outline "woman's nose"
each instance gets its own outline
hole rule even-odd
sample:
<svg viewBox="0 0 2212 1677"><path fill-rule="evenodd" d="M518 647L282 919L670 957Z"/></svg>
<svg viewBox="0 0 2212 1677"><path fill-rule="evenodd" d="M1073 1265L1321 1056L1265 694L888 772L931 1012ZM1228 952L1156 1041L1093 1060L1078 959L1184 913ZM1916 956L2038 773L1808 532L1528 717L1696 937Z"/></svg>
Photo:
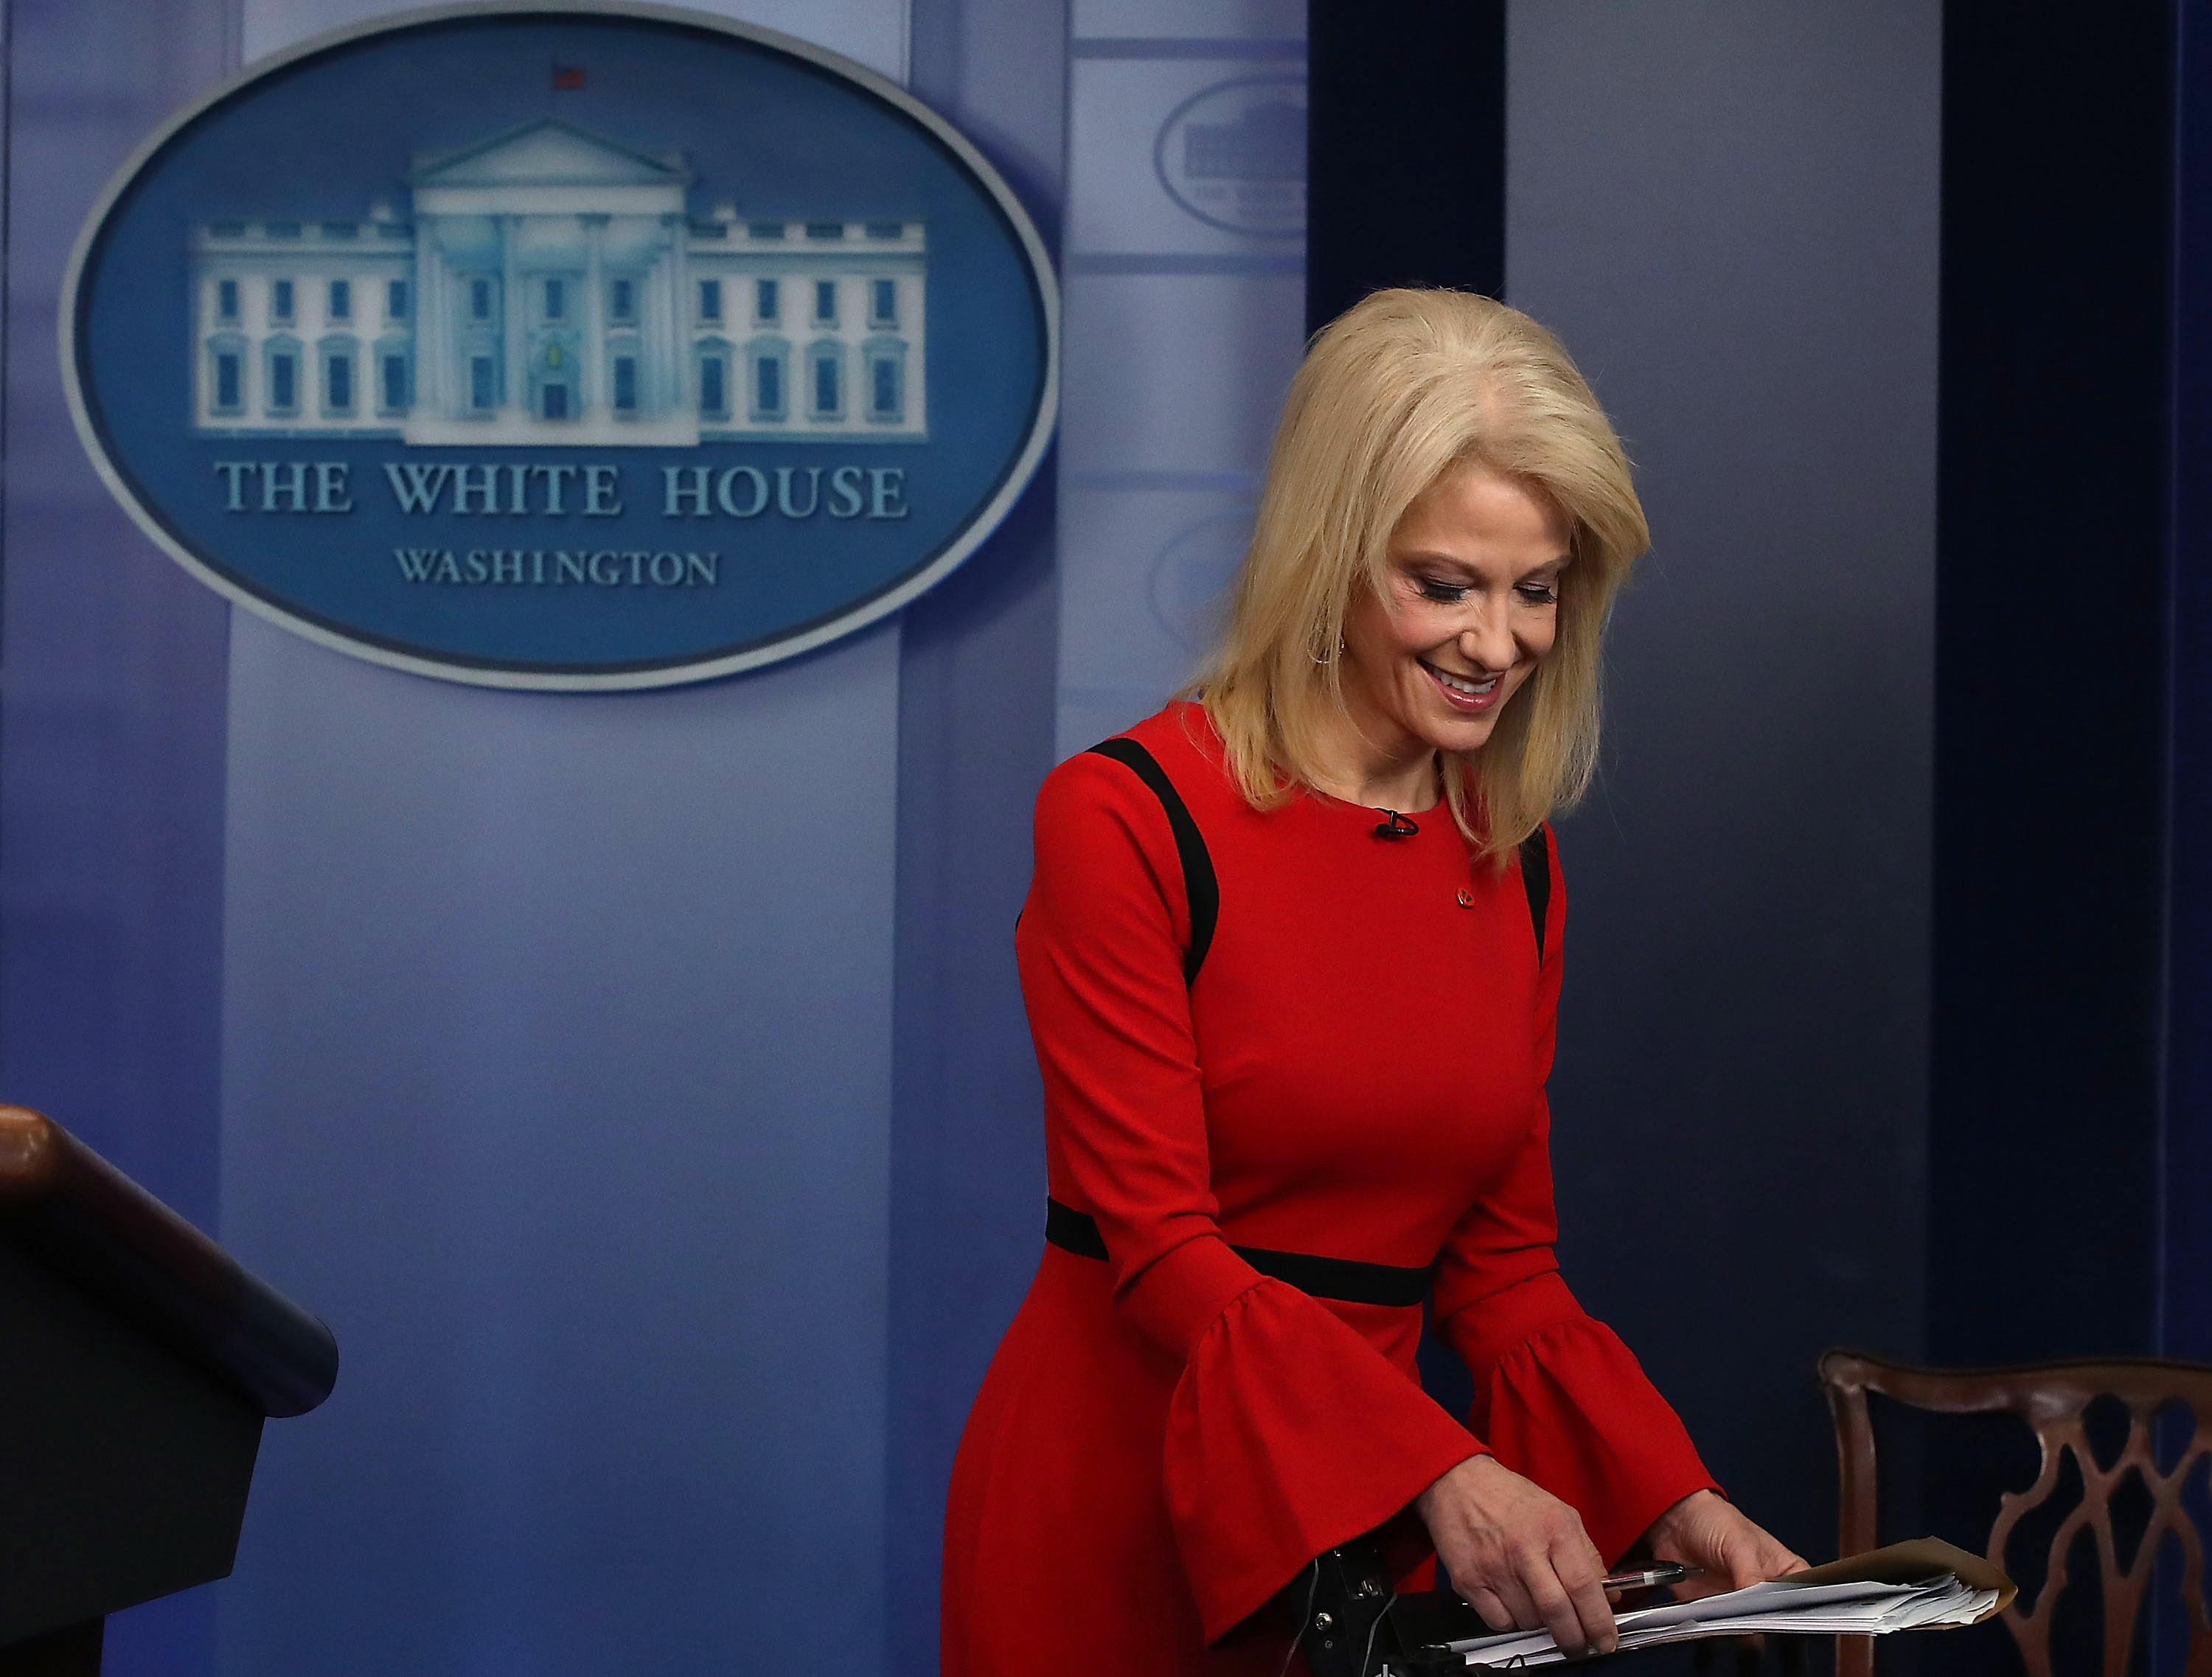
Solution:
<svg viewBox="0 0 2212 1677"><path fill-rule="evenodd" d="M1484 602L1462 629L1458 645L1462 656L1483 670L1494 672L1505 670L1516 661L1518 652L1511 630L1509 613L1493 602Z"/></svg>

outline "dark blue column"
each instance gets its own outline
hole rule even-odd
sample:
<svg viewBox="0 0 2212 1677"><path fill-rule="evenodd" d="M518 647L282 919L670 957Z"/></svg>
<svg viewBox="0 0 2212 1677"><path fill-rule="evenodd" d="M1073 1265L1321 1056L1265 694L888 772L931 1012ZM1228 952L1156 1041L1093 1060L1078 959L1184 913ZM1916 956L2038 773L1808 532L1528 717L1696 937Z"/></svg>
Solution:
<svg viewBox="0 0 2212 1677"><path fill-rule="evenodd" d="M2149 1352L2155 1342L2166 685L2172 0L2117 0L2088 27L2071 8L1999 0L1951 0L1945 13L1933 1076L1930 1157L1929 1352L1942 1364Z"/></svg>
<svg viewBox="0 0 2212 1677"><path fill-rule="evenodd" d="M1381 25L1376 9L1356 0L1309 0L1309 218L1306 262L1308 331L1315 331L1374 289L1400 285L1446 287L1502 296L1505 273L1506 8L1504 0L1401 0Z"/></svg>
<svg viewBox="0 0 2212 1677"><path fill-rule="evenodd" d="M2165 1112L2160 1350L2167 1356L2212 1362L2212 8L2201 0L2181 0L2178 11L2174 277L2172 594L2167 1067Z"/></svg>
<svg viewBox="0 0 2212 1677"><path fill-rule="evenodd" d="M2177 0L2174 132L2171 600L2166 1044L2157 1331L2160 1355L2212 1363L2212 6L2204 0ZM2178 1555L2162 1557L2151 1668L2160 1677L2184 1669L2190 1631L2178 1593ZM2201 1532L2212 1532L2201 1479L2192 1510Z"/></svg>
<svg viewBox="0 0 2212 1677"><path fill-rule="evenodd" d="M1949 1365L2149 1353L2159 1346L2167 784L2175 12L2173 0L2118 0L2087 27L2078 9L2008 0L1951 0L1946 4L1933 1070L1929 1163L1929 1352ZM1927 1430L1927 1522L1943 1535L1978 1542L1990 1528L2000 1486L2024 1485L2033 1459L2019 1431L1950 1423ZM1976 1631L1944 1650L1942 1668L1966 1674L2018 1671L2005 1638ZM2061 1669L2094 1664L2094 1621L2076 1612L2059 1618L2053 1656Z"/></svg>

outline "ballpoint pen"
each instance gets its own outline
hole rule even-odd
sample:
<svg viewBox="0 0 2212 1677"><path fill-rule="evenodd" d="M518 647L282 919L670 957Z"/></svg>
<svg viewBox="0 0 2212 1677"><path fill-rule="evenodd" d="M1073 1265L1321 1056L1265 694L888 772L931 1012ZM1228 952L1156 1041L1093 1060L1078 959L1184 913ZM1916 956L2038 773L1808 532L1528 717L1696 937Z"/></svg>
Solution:
<svg viewBox="0 0 2212 1677"><path fill-rule="evenodd" d="M1627 1589L1674 1584L1699 1573L1703 1570L1680 1563L1656 1563L1647 1568L1610 1574L1602 1579L1601 1587L1607 1590Z"/></svg>

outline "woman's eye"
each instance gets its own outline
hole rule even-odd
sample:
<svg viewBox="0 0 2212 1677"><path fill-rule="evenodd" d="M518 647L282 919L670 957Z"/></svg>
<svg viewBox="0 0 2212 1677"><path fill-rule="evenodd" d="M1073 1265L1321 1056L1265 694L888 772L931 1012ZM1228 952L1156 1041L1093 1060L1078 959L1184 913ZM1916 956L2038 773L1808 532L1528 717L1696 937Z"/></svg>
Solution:
<svg viewBox="0 0 2212 1677"><path fill-rule="evenodd" d="M1558 592L1556 585L1549 583L1526 583L1519 586L1516 591L1526 603L1536 605L1548 605L1557 603Z"/></svg>
<svg viewBox="0 0 2212 1677"><path fill-rule="evenodd" d="M1449 583L1431 578L1416 578L1418 592L1423 599L1441 604L1456 604L1464 599L1468 591L1466 586Z"/></svg>

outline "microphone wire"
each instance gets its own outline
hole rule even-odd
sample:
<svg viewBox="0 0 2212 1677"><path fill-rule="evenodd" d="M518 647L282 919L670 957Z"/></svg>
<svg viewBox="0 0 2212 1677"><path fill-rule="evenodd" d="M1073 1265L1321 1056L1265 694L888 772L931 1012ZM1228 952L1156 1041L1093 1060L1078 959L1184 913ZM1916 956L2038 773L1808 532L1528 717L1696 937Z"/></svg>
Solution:
<svg viewBox="0 0 2212 1677"><path fill-rule="evenodd" d="M1310 1576L1304 1603L1296 1628L1277 1677L1287 1677L1311 1616L1317 1591L1322 1558L1316 1556L1310 1565Z"/></svg>

